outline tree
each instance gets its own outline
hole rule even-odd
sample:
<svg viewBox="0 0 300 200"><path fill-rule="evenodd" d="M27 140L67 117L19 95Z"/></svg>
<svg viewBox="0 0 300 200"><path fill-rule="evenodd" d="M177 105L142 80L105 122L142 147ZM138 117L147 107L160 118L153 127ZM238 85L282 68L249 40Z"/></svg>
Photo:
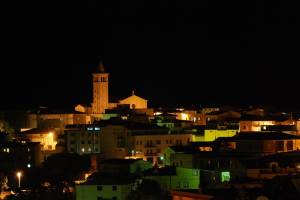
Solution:
<svg viewBox="0 0 300 200"><path fill-rule="evenodd" d="M55 154L49 157L48 158L45 162L43 166L43 169L45 177L44 178L49 181L54 182L59 182L66 181L71 182L77 179L84 172L88 171L90 168L90 160L89 158L85 156L81 156L77 154L61 153L59 154Z"/></svg>
<svg viewBox="0 0 300 200"><path fill-rule="evenodd" d="M8 189L8 184L7 186L8 180L7 176L3 175L5 174L0 174L0 194L3 190L4 191Z"/></svg>
<svg viewBox="0 0 300 200"><path fill-rule="evenodd" d="M131 192L127 198L127 200L163 200L168 199L166 195L162 190L160 186L157 182L153 180L149 180L145 179L138 187L136 191Z"/></svg>
<svg viewBox="0 0 300 200"><path fill-rule="evenodd" d="M13 128L9 126L8 122L4 121L5 120L0 120L0 132L4 132L10 134L14 133L14 129Z"/></svg>

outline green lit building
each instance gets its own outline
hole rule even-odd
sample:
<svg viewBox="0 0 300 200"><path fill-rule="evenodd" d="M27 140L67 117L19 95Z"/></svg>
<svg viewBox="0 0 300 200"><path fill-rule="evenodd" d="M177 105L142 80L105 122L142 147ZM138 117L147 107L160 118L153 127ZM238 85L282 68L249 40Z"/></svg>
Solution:
<svg viewBox="0 0 300 200"><path fill-rule="evenodd" d="M198 169L179 168L181 167L174 168L172 167L167 167L165 168L161 168L155 169L147 173L146 174L144 178L154 180L158 182L164 190L183 189L199 189L200 183L200 170Z"/></svg>
<svg viewBox="0 0 300 200"><path fill-rule="evenodd" d="M102 174L98 173L91 176L88 181L84 184L76 186L76 200L107 200L105 199L114 200L125 200L132 190L136 190L139 180L134 177L127 175L126 176L119 174Z"/></svg>

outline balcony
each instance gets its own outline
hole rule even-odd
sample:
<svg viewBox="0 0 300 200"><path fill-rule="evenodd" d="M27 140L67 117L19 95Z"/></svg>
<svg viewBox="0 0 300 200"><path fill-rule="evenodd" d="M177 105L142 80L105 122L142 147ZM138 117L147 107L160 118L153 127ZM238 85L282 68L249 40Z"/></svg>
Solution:
<svg viewBox="0 0 300 200"><path fill-rule="evenodd" d="M153 156L157 156L157 153L145 153L144 156L148 157Z"/></svg>
<svg viewBox="0 0 300 200"><path fill-rule="evenodd" d="M143 146L146 148L152 148L156 147L156 145L152 144L147 144Z"/></svg>

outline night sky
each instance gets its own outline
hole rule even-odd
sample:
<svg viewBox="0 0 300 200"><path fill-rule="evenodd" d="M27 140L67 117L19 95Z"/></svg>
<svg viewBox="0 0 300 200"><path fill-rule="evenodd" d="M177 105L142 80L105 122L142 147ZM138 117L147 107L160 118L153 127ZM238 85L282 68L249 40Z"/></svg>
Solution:
<svg viewBox="0 0 300 200"><path fill-rule="evenodd" d="M299 18L296 1L265 1L261 0L244 2L236 1L207 1L174 0L148 1L139 0L117 1L113 0L101 1L77 1L27 1L21 2L11 1L2 6L1 43L2 54L1 65L1 108L43 105L54 107L70 107L78 103L87 103L92 101L92 90L91 73L102 59L110 74L110 95L116 97L125 97L131 94L132 88L139 95L149 100L150 105L159 106L199 105L212 104L255 104L259 103L300 107L299 82L299 40Z"/></svg>

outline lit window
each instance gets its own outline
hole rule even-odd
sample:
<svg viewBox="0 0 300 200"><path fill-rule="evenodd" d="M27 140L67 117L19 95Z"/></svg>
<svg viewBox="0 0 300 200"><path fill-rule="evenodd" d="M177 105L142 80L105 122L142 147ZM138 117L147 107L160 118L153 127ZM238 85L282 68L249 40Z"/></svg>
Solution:
<svg viewBox="0 0 300 200"><path fill-rule="evenodd" d="M229 182L230 180L230 172L221 172L221 182L226 182L224 181Z"/></svg>
<svg viewBox="0 0 300 200"><path fill-rule="evenodd" d="M30 152L30 148L26 149L29 151L27 152Z"/></svg>
<svg viewBox="0 0 300 200"><path fill-rule="evenodd" d="M8 149L7 147L7 153L11 152L10 151L9 147Z"/></svg>
<svg viewBox="0 0 300 200"><path fill-rule="evenodd" d="M99 127L95 127L95 130L100 130L100 128Z"/></svg>
<svg viewBox="0 0 300 200"><path fill-rule="evenodd" d="M83 152L85 152L85 149L83 148L80 150Z"/></svg>

